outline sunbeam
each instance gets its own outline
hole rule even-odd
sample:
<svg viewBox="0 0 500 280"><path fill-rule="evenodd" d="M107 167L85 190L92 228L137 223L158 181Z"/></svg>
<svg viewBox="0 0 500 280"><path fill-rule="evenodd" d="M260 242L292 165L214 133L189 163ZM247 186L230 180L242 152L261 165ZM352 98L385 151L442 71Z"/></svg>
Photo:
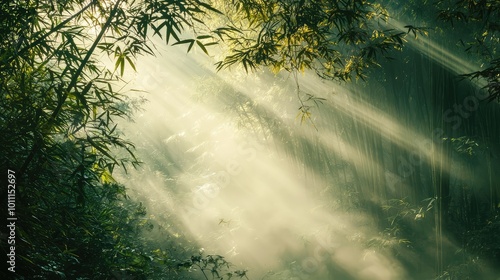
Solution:
<svg viewBox="0 0 500 280"><path fill-rule="evenodd" d="M500 246L500 131L495 121L500 119L499 61L498 56L500 6L494 1L372 1L206 0L26 1L14 0L0 4L0 166L4 176L4 230L0 234L8 268L0 272L1 279L21 279L316 280L432 280L472 279L499 280Z"/></svg>

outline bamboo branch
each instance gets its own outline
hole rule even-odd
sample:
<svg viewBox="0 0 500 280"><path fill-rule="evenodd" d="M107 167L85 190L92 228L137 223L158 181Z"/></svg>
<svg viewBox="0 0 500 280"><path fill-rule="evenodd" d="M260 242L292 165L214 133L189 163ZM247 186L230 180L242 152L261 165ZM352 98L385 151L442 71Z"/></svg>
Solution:
<svg viewBox="0 0 500 280"><path fill-rule="evenodd" d="M93 43L80 65L73 76L68 86L59 100L57 105L53 112L45 124L40 127L43 132L44 127L49 127L52 122L58 117L70 91L76 86L78 79L82 73L86 65L90 59L96 48L99 43L110 26L113 19L117 11L119 6L123 0L117 0L111 12L109 17L103 26L100 32ZM40 148L39 143L35 143L32 150L23 164L19 172L20 178L24 173Z"/></svg>

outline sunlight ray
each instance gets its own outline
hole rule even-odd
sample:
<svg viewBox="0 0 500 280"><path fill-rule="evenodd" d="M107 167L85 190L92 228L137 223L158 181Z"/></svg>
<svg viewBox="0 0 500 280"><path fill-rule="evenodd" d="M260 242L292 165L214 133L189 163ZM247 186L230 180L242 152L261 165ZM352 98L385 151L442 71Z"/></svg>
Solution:
<svg viewBox="0 0 500 280"><path fill-rule="evenodd" d="M381 110L376 108L365 101L355 98L353 93L346 89L333 84L320 83L313 77L308 77L303 83L305 88L309 89L315 93L321 93L321 96L327 98L329 107L342 113L350 117L355 117L365 124L367 128L379 132L382 137L404 148L408 151L418 155L430 163L437 164L441 164L442 156L438 156L441 152L438 145L434 142L432 134L425 136L408 127L402 126L387 113ZM327 94L333 90L334 94Z"/></svg>
<svg viewBox="0 0 500 280"><path fill-rule="evenodd" d="M299 256L320 246L310 229L331 225L330 232L322 233L333 236L336 244L344 244L320 250L330 250L328 257L315 260L320 267L310 273L321 273L332 261L343 267L347 273L358 279L398 279L401 272L392 257L378 254L368 257L360 264L353 262L351 255L365 253L357 244L359 240L348 237L355 231L365 238L374 237L378 232L368 223L369 217L362 217L361 213L351 214L329 211L328 207L318 208L318 197L313 191L307 178L315 177L318 185L328 185L321 175L307 166L303 167L297 166L293 159L276 153L265 153L269 148L262 148L256 139L238 136L242 132L224 120L224 116L203 104L194 102L191 98L196 90L195 85L178 82L192 80L194 75L206 75L203 69L191 71L186 61L179 71L167 70L158 81L159 85L149 97L151 101L146 106L144 115L138 121L145 130L142 134L153 143L159 143L153 137L163 139L164 148L159 148L158 153L172 154L163 158L156 156L159 165L168 166L174 161L192 160L190 168L167 168L165 179L150 179L146 181L152 189L151 199L171 204L164 209L174 212L185 228L206 250L230 252L232 262L249 264L258 274L270 268L277 269L283 265L280 260L288 255ZM333 133L310 134L292 118L297 109L297 102L292 98L285 102L281 108L274 107L271 101L261 97L274 94L270 91L259 98L258 89L289 92L294 89L289 80L270 88L268 84L274 84L272 76L249 77L239 80L233 71L230 75L223 75L223 80L251 100L260 100L258 104L270 118L274 118L294 127L293 131L307 141L319 140L319 144L359 165L366 164L380 167L378 163L370 163L351 145L344 141L332 141ZM175 189L168 187L167 177L177 181ZM307 267L308 259L304 258L298 268ZM301 236L309 241L309 245L299 243ZM369 271L381 275L369 277ZM364 116L372 122L374 117ZM199 158L206 153L206 159ZM155 60L163 64L168 62Z"/></svg>
<svg viewBox="0 0 500 280"><path fill-rule="evenodd" d="M458 56L444 46L439 44L432 36L436 34L431 33L429 36L419 36L418 39L409 38L407 42L408 46L415 48L421 53L429 57L433 61L437 62L454 73L460 75L476 71L482 67L478 64L464 58L464 56ZM404 26L408 25L394 18L390 18L387 23L388 27L401 31L406 32L407 30ZM486 83L484 80L474 80L471 82L479 88L485 87Z"/></svg>

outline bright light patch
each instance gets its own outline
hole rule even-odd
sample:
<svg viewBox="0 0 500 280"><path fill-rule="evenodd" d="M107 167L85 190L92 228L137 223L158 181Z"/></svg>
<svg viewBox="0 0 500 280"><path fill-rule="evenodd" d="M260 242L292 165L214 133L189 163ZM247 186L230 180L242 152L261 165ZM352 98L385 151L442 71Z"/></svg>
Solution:
<svg viewBox="0 0 500 280"><path fill-rule="evenodd" d="M341 158L350 165L357 167L357 173L384 174L384 162L375 162L362 152L365 144L349 142L345 135L362 131L347 130L339 119L355 117L359 125L378 131L383 139L415 153L422 154L424 160L438 162L440 157L430 153L425 143L429 137L402 125L388 113L350 96L348 90L330 83L321 83L318 78L307 75L300 77L301 86L304 90L329 100L315 110L312 119L317 125L318 131L306 123L302 125L294 118L299 107L292 78L269 76L265 72L248 75L238 70L224 71L215 76L208 58L195 53L187 55L179 48L162 49L162 55L154 59L145 59L138 64L139 73L133 87L151 92L143 112L126 131L138 148L138 155L144 162L144 169L133 174L127 185L145 198L148 209L165 228L158 231L196 241L192 246L204 248L207 253L223 255L236 265L248 269L252 279L284 275L289 279L328 279L333 276L342 279L407 279L406 273L391 250L371 247L367 245L374 240L381 240L388 248L402 246L397 240L383 239L376 221L376 213L368 213L347 207L350 198L359 195L344 183L354 180L355 174L344 175L344 182L331 179L334 175L323 173L322 166L331 165L331 173L340 172L344 163L314 162L318 158L326 159ZM325 108L335 122L335 127L321 120ZM366 191L378 203L377 192ZM372 185L359 188L376 188Z"/></svg>

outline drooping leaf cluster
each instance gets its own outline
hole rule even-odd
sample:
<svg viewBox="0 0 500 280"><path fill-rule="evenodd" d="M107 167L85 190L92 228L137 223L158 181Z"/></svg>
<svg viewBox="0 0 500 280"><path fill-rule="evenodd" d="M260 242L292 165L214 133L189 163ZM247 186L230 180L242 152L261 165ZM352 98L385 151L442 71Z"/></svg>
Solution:
<svg viewBox="0 0 500 280"><path fill-rule="evenodd" d="M292 72L313 69L323 78L344 81L355 78L364 78L368 68L377 65L377 59L390 56L390 51L402 47L406 33L387 28L385 22L388 18L388 13L382 6L374 2L362 0L331 1L317 0L300 0L294 1L284 0L262 1L245 0L244 1L235 0L224 4L218 9L228 12L227 27L216 29L216 35L229 44L230 54L217 64L218 70L236 64L242 64L247 72L262 65L269 66L276 72L282 69Z"/></svg>

